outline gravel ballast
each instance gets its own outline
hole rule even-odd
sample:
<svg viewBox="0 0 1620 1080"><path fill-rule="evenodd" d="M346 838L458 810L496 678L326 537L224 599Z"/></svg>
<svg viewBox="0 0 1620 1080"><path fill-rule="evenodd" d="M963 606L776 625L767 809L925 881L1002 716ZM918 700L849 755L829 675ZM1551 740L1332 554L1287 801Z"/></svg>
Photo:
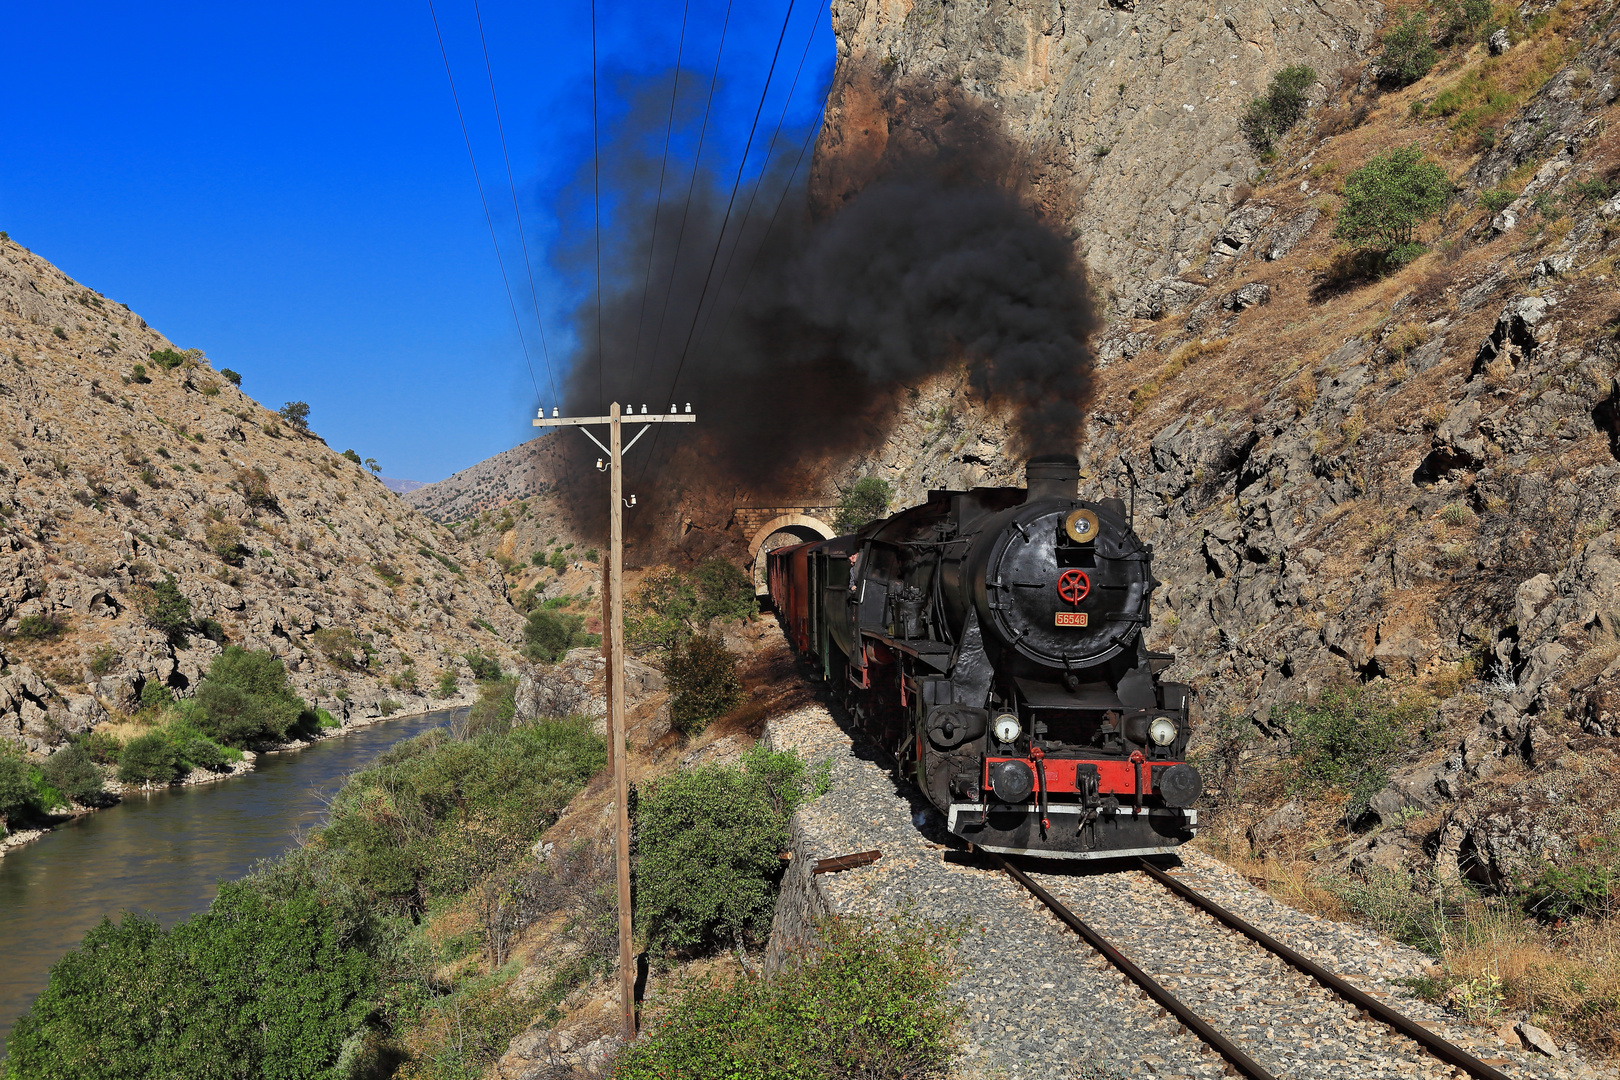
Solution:
<svg viewBox="0 0 1620 1080"><path fill-rule="evenodd" d="M795 749L810 762L831 761L831 790L794 815L791 868L785 877L766 965L774 965L808 937L814 918L825 915L891 916L962 928L958 958L963 973L950 994L961 1010L961 1045L953 1076L960 1078L1211 1078L1225 1076L1228 1064L1085 944L1015 882L966 852L916 790L897 784L876 752L853 743L826 708L816 704L772 720L764 737L773 749ZM1191 905L1138 871L1023 862L1036 881L1278 1077L1318 1078L1395 1077L1447 1078L1460 1073ZM1557 1080L1620 1077L1612 1062L1594 1066L1571 1053L1551 1060L1413 997L1396 981L1419 975L1429 966L1423 954L1358 927L1312 916L1275 901L1210 856L1189 848L1173 874L1216 902L1512 1077ZM883 852L876 864L814 876L815 860L873 849Z"/></svg>

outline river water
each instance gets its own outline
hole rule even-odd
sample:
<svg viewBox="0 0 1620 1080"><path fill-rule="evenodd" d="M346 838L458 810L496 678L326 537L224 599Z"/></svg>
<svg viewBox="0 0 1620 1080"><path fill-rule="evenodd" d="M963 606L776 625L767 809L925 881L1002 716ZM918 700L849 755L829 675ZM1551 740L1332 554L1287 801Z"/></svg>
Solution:
<svg viewBox="0 0 1620 1080"><path fill-rule="evenodd" d="M323 822L326 799L344 779L393 743L448 723L451 712L438 712L380 723L292 752L262 755L252 773L218 783L127 795L121 803L58 828L41 839L0 858L0 1058L11 1026L45 987L50 967L104 917L128 911L147 912L168 927L209 906L220 880L240 877L259 859L277 856L291 847L298 833Z"/></svg>

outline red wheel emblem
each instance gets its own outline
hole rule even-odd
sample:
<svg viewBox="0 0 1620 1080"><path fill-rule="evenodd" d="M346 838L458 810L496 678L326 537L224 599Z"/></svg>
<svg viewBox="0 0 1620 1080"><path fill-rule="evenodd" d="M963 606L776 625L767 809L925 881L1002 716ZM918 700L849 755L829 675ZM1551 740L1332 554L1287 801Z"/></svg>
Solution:
<svg viewBox="0 0 1620 1080"><path fill-rule="evenodd" d="M1056 587L1061 598L1067 602L1077 604L1089 594L1091 584L1087 575L1082 570L1070 568L1063 571L1059 576Z"/></svg>

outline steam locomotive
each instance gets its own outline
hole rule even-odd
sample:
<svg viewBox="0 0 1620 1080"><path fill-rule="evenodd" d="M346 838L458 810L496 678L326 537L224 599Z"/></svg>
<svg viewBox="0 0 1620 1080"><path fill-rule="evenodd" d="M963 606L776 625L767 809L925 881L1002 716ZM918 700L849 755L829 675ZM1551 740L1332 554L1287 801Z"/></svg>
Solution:
<svg viewBox="0 0 1620 1080"><path fill-rule="evenodd" d="M1202 780L1185 760L1192 687L1159 679L1174 657L1146 650L1143 638L1153 589L1152 548L1138 539L1121 498L1079 499L1076 457L1035 457L1026 464L1026 487L930 492L926 502L869 524L853 535L775 549L767 559L769 595L795 651L817 669L863 733L893 753L899 776L915 783L945 818L949 831L994 852L1078 859L1164 854L1194 837Z"/></svg>

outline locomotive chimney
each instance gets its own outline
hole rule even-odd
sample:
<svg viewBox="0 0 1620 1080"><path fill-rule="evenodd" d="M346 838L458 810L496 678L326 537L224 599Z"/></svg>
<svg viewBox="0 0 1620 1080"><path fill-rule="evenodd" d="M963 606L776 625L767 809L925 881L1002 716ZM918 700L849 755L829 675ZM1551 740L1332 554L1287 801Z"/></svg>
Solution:
<svg viewBox="0 0 1620 1080"><path fill-rule="evenodd" d="M1027 501L1046 499L1074 500L1078 494L1079 465L1077 457L1072 455L1056 454L1032 457L1026 464Z"/></svg>

